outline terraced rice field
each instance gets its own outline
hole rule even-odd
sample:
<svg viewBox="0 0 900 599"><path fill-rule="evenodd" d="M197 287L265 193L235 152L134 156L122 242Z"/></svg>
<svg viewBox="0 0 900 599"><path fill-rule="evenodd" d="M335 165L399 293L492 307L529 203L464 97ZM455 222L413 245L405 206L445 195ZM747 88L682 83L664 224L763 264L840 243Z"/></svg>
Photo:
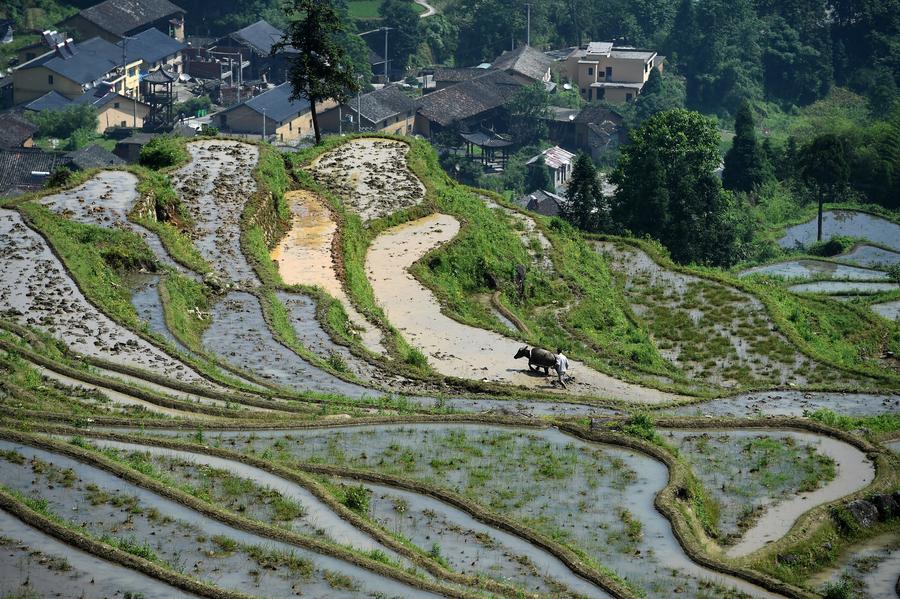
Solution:
<svg viewBox="0 0 900 599"><path fill-rule="evenodd" d="M447 317L439 290L428 288L409 271L418 260L454 242L465 215L446 209L388 228L383 218L423 203L426 187L406 165L422 147L393 139L352 139L301 166L325 189L317 196L290 177L284 205L257 164L270 148L217 139L187 142L190 161L173 171L178 205L191 222L173 222L217 276L200 277L175 263L187 249L173 244L171 256L153 233L131 222L141 171L103 171L80 186L0 209L0 597L330 597L678 598L799 597L846 577L864 596L882 597L896 575L897 521L877 510L897 487L896 419L900 398L892 378L877 379L862 391L850 375L805 356L774 324L758 298L698 274L665 269L635 247L616 240L596 245L622 279L621 300L670 363L698 382L696 397L627 382L572 360L568 390L512 358L529 334L508 320L508 336ZM147 246L146 260L84 263L78 251L55 252L58 231L34 223L35 207L37 201L58 217L82 223L84 237ZM479 197L515 232L531 267L553 272L553 284L566 285L566 269L549 260L557 235L552 225ZM882 247L855 247L859 267L810 260L770 267L787 277L840 278L846 283L886 284L862 262L887 255ZM292 218L265 230L288 230L280 239L248 240L244 215L249 201L262 197ZM859 497L870 503L876 519L847 536L838 517ZM833 564L803 562L822 533L834 549ZM355 334L342 332L347 323L322 291L339 301ZM833 427L821 424L822 409L834 412Z"/></svg>

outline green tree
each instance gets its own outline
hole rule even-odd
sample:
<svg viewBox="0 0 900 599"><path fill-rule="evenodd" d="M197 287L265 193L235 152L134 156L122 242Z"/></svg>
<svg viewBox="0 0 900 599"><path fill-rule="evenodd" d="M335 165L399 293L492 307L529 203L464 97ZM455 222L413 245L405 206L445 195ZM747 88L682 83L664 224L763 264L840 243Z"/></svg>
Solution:
<svg viewBox="0 0 900 599"><path fill-rule="evenodd" d="M734 203L730 195L724 192L713 172L718 164L718 133L715 123L699 114L681 108L654 115L630 134L630 144L624 147L617 167L610 178L617 187L614 200L613 215L615 221L635 234L653 236L669 248L674 259L680 262L696 262L716 264L728 264L736 259L739 231L734 222Z"/></svg>
<svg viewBox="0 0 900 599"><path fill-rule="evenodd" d="M521 88L510 98L506 105L510 115L510 129L516 141L521 144L536 144L548 136L547 119L550 113L549 102L549 96L541 83L534 83L533 85Z"/></svg>
<svg viewBox="0 0 900 599"><path fill-rule="evenodd" d="M576 159L572 174L566 190L566 206L564 206L564 217L575 226L586 231L596 231L608 225L609 215L608 205L602 194L602 190L596 169L588 154L580 153Z"/></svg>
<svg viewBox="0 0 900 599"><path fill-rule="evenodd" d="M38 137L53 137L61 139L70 138L75 131L82 130L96 131L99 123L96 110L92 106L84 104L72 104L60 110L46 110L39 112L28 112L27 116L38 128Z"/></svg>
<svg viewBox="0 0 900 599"><path fill-rule="evenodd" d="M421 40L420 25L420 18L414 7L413 3L407 0L384 0L379 9L379 13L382 17L384 25L393 29L389 33L390 39L388 48L390 60L394 63L394 67L405 71L409 67L410 57L416 53Z"/></svg>
<svg viewBox="0 0 900 599"><path fill-rule="evenodd" d="M551 181L549 171L545 163L543 156L540 156L535 163L529 165L527 174L525 180L525 192L530 193L539 190L546 190L555 191L551 189Z"/></svg>
<svg viewBox="0 0 900 599"><path fill-rule="evenodd" d="M826 199L836 200L838 195L846 189L850 175L844 143L836 134L828 133L814 138L811 142L802 148L799 157L799 171L802 178L812 189L817 197L818 205L817 242L822 240L823 205Z"/></svg>
<svg viewBox="0 0 900 599"><path fill-rule="evenodd" d="M729 190L748 192L762 183L766 177L766 162L761 148L757 141L754 121L750 104L745 101L737 113L735 120L735 135L731 147L725 155L722 182L724 187Z"/></svg>
<svg viewBox="0 0 900 599"><path fill-rule="evenodd" d="M661 74L658 69L653 69L645 85L634 104L636 118L639 123L656 114L668 110L684 107L686 95L683 79L671 74Z"/></svg>
<svg viewBox="0 0 900 599"><path fill-rule="evenodd" d="M354 63L342 41L346 33L342 19L333 0L291 0L288 4L290 23L284 38L273 46L273 54L291 45L297 51L291 55L288 79L292 88L291 99L307 99L310 104L316 144L321 143L321 135L316 107L317 103L331 99L340 103L346 102L350 94L356 92L359 86L354 69Z"/></svg>

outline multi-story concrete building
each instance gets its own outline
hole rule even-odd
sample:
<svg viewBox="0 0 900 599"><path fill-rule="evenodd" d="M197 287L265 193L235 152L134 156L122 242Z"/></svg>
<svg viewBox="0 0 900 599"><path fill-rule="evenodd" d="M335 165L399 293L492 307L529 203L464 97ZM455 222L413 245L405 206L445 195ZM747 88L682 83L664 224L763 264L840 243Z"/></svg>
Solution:
<svg viewBox="0 0 900 599"><path fill-rule="evenodd" d="M662 70L664 59L654 51L627 47L616 47L610 42L591 42L586 47L574 50L566 59L566 70L569 81L578 88L582 98L588 101L601 100L616 103L632 101L638 96L654 68Z"/></svg>

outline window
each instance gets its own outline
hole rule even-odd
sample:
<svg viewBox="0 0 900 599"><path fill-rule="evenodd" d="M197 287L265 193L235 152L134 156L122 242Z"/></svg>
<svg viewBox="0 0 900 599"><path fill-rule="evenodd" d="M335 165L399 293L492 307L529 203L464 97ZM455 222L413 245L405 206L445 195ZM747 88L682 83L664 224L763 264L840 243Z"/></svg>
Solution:
<svg viewBox="0 0 900 599"><path fill-rule="evenodd" d="M120 107L120 102L115 102L114 104L114 108L117 109L121 108Z"/></svg>
<svg viewBox="0 0 900 599"><path fill-rule="evenodd" d="M134 77L136 73L136 67L133 67L128 70L128 76L130 77Z"/></svg>
<svg viewBox="0 0 900 599"><path fill-rule="evenodd" d="M613 71L612 67L606 67L605 72L606 79L608 80L612 79Z"/></svg>
<svg viewBox="0 0 900 599"><path fill-rule="evenodd" d="M584 95L586 94L586 91L583 87L581 90L581 94Z"/></svg>
<svg viewBox="0 0 900 599"><path fill-rule="evenodd" d="M54 76L52 75L48 75L48 83L49 85L53 85L54 83Z"/></svg>
<svg viewBox="0 0 900 599"><path fill-rule="evenodd" d="M289 121L289 131L292 131L292 121Z"/></svg>
<svg viewBox="0 0 900 599"><path fill-rule="evenodd" d="M588 76L593 76L594 74L594 68L592 67L588 67Z"/></svg>
<svg viewBox="0 0 900 599"><path fill-rule="evenodd" d="M312 128L313 128L313 122L311 118L309 121L309 127Z"/></svg>
<svg viewBox="0 0 900 599"><path fill-rule="evenodd" d="M120 126L123 127L123 128L128 126L125 120L122 120Z"/></svg>
<svg viewBox="0 0 900 599"><path fill-rule="evenodd" d="M628 102L632 101L633 97L633 94L631 93L626 93L626 101Z"/></svg>

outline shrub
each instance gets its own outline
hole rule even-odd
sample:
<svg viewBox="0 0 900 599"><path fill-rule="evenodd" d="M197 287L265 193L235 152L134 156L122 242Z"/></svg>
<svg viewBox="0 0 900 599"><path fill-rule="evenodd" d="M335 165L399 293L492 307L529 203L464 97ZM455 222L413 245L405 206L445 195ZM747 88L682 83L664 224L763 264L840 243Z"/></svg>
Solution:
<svg viewBox="0 0 900 599"><path fill-rule="evenodd" d="M54 170L46 181L45 186L47 188L61 187L68 183L72 175L72 171L66 167L62 166Z"/></svg>
<svg viewBox="0 0 900 599"><path fill-rule="evenodd" d="M29 113L28 118L38 126L38 137L70 138L75 131L82 129L95 132L99 124L97 114L94 108L88 105L79 104L68 106L59 111L47 110L36 113Z"/></svg>
<svg viewBox="0 0 900 599"><path fill-rule="evenodd" d="M840 580L826 583L821 590L821 594L826 599L856 599L860 596L853 583L850 579L842 577Z"/></svg>
<svg viewBox="0 0 900 599"><path fill-rule="evenodd" d="M810 246L808 252L813 255L828 257L834 256L842 253L850 249L856 242L855 238L844 236L835 236L825 241L817 242Z"/></svg>
<svg viewBox="0 0 900 599"><path fill-rule="evenodd" d="M655 428L655 423L651 415L641 412L633 415L622 427L624 433L650 441L654 441L657 436Z"/></svg>
<svg viewBox="0 0 900 599"><path fill-rule="evenodd" d="M141 149L140 158L140 164L147 167L158 170L176 165L187 160L187 153L182 144L178 139L172 136L160 136L153 139Z"/></svg>
<svg viewBox="0 0 900 599"><path fill-rule="evenodd" d="M351 510L360 514L364 515L368 514L371 494L370 490L362 485L346 488L345 497L343 503Z"/></svg>
<svg viewBox="0 0 900 599"><path fill-rule="evenodd" d="M419 368L426 368L428 364L426 356L422 352L415 348L410 348L407 353L405 359L406 364Z"/></svg>

